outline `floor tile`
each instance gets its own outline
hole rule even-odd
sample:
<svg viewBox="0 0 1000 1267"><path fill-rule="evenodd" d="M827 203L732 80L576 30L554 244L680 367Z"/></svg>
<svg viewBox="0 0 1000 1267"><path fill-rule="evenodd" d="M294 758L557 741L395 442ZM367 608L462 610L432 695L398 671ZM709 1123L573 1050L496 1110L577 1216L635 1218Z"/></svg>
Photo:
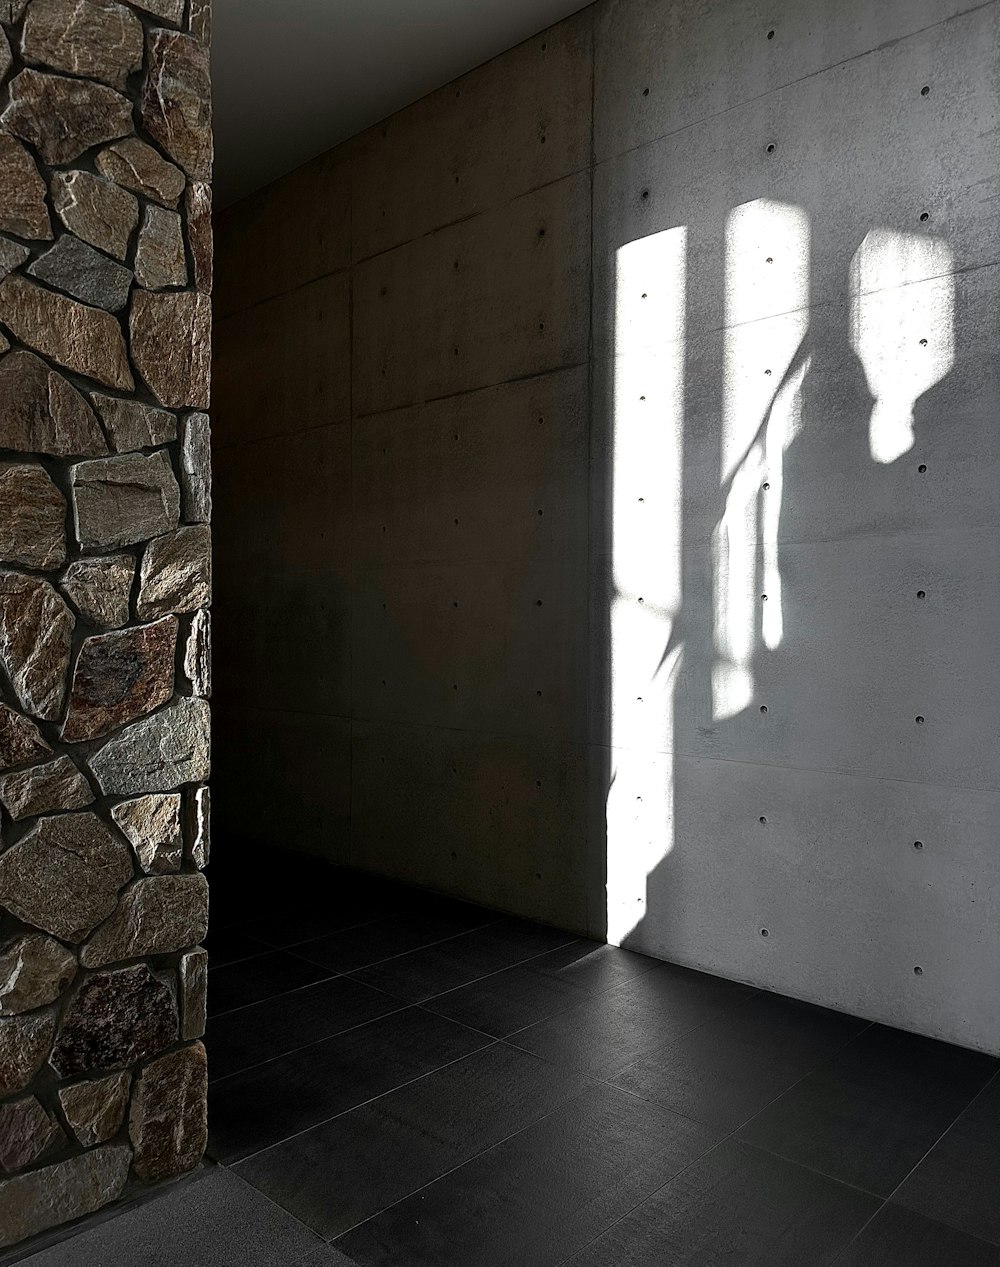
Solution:
<svg viewBox="0 0 1000 1267"><path fill-rule="evenodd" d="M317 1236L226 1168L213 1168L198 1179L191 1180L79 1232L74 1238L37 1253L24 1261L32 1267L161 1267L202 1264L214 1267L273 1267L277 1264L296 1264L321 1245Z"/></svg>
<svg viewBox="0 0 1000 1267"><path fill-rule="evenodd" d="M216 1016L313 983L333 975L331 970L286 952L272 951L265 954L214 969L209 973L208 1008L209 1016Z"/></svg>
<svg viewBox="0 0 1000 1267"><path fill-rule="evenodd" d="M413 952L388 959L355 972L356 979L410 1002L421 1002L523 961L532 959L567 943L575 943L579 940L573 935L523 921L506 919Z"/></svg>
<svg viewBox="0 0 1000 1267"><path fill-rule="evenodd" d="M749 987L671 965L657 963L654 968L609 991L593 995L577 1005L510 1035L506 1041L550 1060L581 1070L593 1078L612 1078L645 1053L731 1010L742 1006L757 993Z"/></svg>
<svg viewBox="0 0 1000 1267"><path fill-rule="evenodd" d="M210 970L270 951L272 947L248 930L258 928L258 922L254 921L249 925L238 925L216 931L213 926L202 943L209 954Z"/></svg>
<svg viewBox="0 0 1000 1267"><path fill-rule="evenodd" d="M872 1026L749 1123L740 1136L773 1152L885 1197L900 1183L989 1080L999 1065L994 1059L929 1039L880 1026Z"/></svg>
<svg viewBox="0 0 1000 1267"><path fill-rule="evenodd" d="M622 985L658 967L659 961L624 949L584 939L578 939L533 960L530 966L534 970L577 985L589 991L600 992Z"/></svg>
<svg viewBox="0 0 1000 1267"><path fill-rule="evenodd" d="M717 1133L607 1087L593 1086L556 1111L485 1152L342 1237L338 1244L354 1262L370 1267L405 1264L409 1267L554 1267L576 1248L583 1246L715 1144Z"/></svg>
<svg viewBox="0 0 1000 1267"><path fill-rule="evenodd" d="M582 1091L582 1083L549 1064L498 1043L238 1164L238 1173L327 1239L334 1238L543 1116Z"/></svg>
<svg viewBox="0 0 1000 1267"><path fill-rule="evenodd" d="M587 997L584 990L570 982L535 972L524 966L517 966L481 979L467 986L435 997L423 1005L432 1010L499 1038L570 1007Z"/></svg>
<svg viewBox="0 0 1000 1267"><path fill-rule="evenodd" d="M1000 1248L890 1203L884 1206L837 1262L837 1267L1000 1267Z"/></svg>
<svg viewBox="0 0 1000 1267"><path fill-rule="evenodd" d="M744 1004L642 1056L610 1080L617 1086L702 1122L712 1123L732 1132L801 1079L819 1063L867 1027L864 1021L774 995L757 995Z"/></svg>
<svg viewBox="0 0 1000 1267"><path fill-rule="evenodd" d="M213 1078L218 1079L375 1019L405 1006L401 1001L369 988L349 977L338 976L210 1018L206 1036Z"/></svg>
<svg viewBox="0 0 1000 1267"><path fill-rule="evenodd" d="M495 921L498 917L493 913L470 908L433 912L412 912L398 915L297 945L295 954L339 972L347 972L457 936Z"/></svg>
<svg viewBox="0 0 1000 1267"><path fill-rule="evenodd" d="M932 1218L952 1225L973 1236L1000 1246L1000 1076L997 1076L971 1104L893 1195L893 1201Z"/></svg>
<svg viewBox="0 0 1000 1267"><path fill-rule="evenodd" d="M416 1008L408 1008L210 1084L209 1111L211 1156L227 1163L261 1150L481 1048L489 1040L475 1032Z"/></svg>
<svg viewBox="0 0 1000 1267"><path fill-rule="evenodd" d="M568 1267L681 1267L682 1263L702 1267L829 1267L879 1206L878 1199L786 1161L728 1141L691 1166L582 1251L566 1260Z"/></svg>

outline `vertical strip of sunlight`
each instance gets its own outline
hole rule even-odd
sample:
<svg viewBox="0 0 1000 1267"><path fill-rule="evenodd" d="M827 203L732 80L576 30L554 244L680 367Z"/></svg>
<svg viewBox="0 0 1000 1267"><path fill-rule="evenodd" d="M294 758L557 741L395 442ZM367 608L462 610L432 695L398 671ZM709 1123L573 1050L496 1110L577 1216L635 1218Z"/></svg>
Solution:
<svg viewBox="0 0 1000 1267"><path fill-rule="evenodd" d="M617 253L611 517L611 783L607 800L607 940L618 945L646 914L646 878L673 845L673 687L682 652L670 642L681 597L681 495L685 337L686 228L678 227L624 245Z"/></svg>
<svg viewBox="0 0 1000 1267"><path fill-rule="evenodd" d="M713 667L713 712L715 719L731 718L751 704L754 688L752 665L757 643L758 609L763 640L770 649L779 645L783 634L781 582L777 554L784 453L801 422L800 389L808 362L794 363L808 329L809 271L809 219L801 208L761 198L737 207L728 216L726 231L726 289L721 482L726 504L713 538L716 658Z"/></svg>
<svg viewBox="0 0 1000 1267"><path fill-rule="evenodd" d="M870 456L884 465L898 459L914 446L913 411L916 400L950 371L954 361L954 306L953 251L944 241L931 237L879 228L868 233L853 258L851 272L851 342L862 363L874 402L869 425Z"/></svg>

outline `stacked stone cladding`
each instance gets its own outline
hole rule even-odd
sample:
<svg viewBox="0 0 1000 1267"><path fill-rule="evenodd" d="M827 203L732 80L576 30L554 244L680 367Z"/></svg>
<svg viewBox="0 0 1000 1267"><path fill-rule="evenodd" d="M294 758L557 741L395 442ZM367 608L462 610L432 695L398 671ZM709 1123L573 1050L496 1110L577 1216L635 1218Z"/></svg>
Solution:
<svg viewBox="0 0 1000 1267"><path fill-rule="evenodd" d="M206 1143L205 1017L207 896L211 574L209 424L212 259L211 196L210 8L206 0L0 0L0 954L0 1248L112 1202L132 1185L163 1180L197 1166Z"/></svg>

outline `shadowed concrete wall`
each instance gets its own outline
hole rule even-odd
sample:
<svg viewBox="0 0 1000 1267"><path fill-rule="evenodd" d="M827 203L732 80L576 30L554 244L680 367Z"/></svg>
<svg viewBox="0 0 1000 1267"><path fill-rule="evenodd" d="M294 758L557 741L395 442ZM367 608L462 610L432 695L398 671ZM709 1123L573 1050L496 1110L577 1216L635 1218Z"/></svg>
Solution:
<svg viewBox="0 0 1000 1267"><path fill-rule="evenodd" d="M998 6L954 2L821 4L607 0L483 67L229 211L221 220L217 368L219 818L231 829L421 883L753 983L977 1047L999 1047L997 640L996 93Z"/></svg>

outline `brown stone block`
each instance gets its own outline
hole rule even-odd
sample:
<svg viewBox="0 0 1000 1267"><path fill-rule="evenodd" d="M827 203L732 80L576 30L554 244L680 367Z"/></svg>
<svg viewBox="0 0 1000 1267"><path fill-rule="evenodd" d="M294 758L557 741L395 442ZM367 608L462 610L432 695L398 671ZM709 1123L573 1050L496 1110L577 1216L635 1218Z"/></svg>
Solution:
<svg viewBox="0 0 1000 1267"><path fill-rule="evenodd" d="M136 957L171 953L199 943L207 932L208 908L208 885L202 874L154 875L138 880L125 891L115 913L96 931L81 953L81 963L86 967L98 967Z"/></svg>
<svg viewBox="0 0 1000 1267"><path fill-rule="evenodd" d="M171 697L174 683L174 663L178 624L177 617L169 616L150 625L89 637L83 643L74 670L68 710L61 737L63 741L72 743L97 738L155 709Z"/></svg>
<svg viewBox="0 0 1000 1267"><path fill-rule="evenodd" d="M0 447L26 453L36 453L54 456L97 456L108 452L106 441L93 411L82 396L69 382L32 353L25 351L12 351L0 361Z"/></svg>
<svg viewBox="0 0 1000 1267"><path fill-rule="evenodd" d="M0 561L48 571L61 567L66 558L65 500L41 465L0 463Z"/></svg>
<svg viewBox="0 0 1000 1267"><path fill-rule="evenodd" d="M40 1068L49 1052L55 1027L54 1011L34 1012L26 1015L0 1019L0 1097L8 1095L27 1086Z"/></svg>
<svg viewBox="0 0 1000 1267"><path fill-rule="evenodd" d="M54 587L45 580L20 573L0 570L0 660L22 705L27 712L48 721L57 720L61 712L69 669L72 636L76 620Z"/></svg>
<svg viewBox="0 0 1000 1267"><path fill-rule="evenodd" d="M0 1015L16 1015L34 1010L54 1001L72 980L77 970L76 956L57 941L39 934L29 933L17 938L0 951Z"/></svg>
<svg viewBox="0 0 1000 1267"><path fill-rule="evenodd" d="M92 146L133 133L132 103L109 87L81 79L68 78L25 69L10 82L10 103L0 117L0 122L11 132L36 148L44 161L54 166L69 163Z"/></svg>
<svg viewBox="0 0 1000 1267"><path fill-rule="evenodd" d="M24 238L48 240L53 237L46 200L46 188L33 159L26 149L8 134L0 132L0 229Z"/></svg>
<svg viewBox="0 0 1000 1267"><path fill-rule="evenodd" d="M136 198L110 181L86 171L55 172L51 182L53 206L66 228L91 245L121 260L126 256L130 239L138 223L139 205Z"/></svg>
<svg viewBox="0 0 1000 1267"><path fill-rule="evenodd" d="M51 749L33 723L5 705L0 704L0 768L6 769L18 766L40 758L51 753Z"/></svg>
<svg viewBox="0 0 1000 1267"><path fill-rule="evenodd" d="M26 61L86 78L98 80L120 90L125 88L128 76L141 67L143 54L143 27L135 14L113 0L32 0L22 35L22 55Z"/></svg>
<svg viewBox="0 0 1000 1267"><path fill-rule="evenodd" d="M211 301L207 296L195 293L176 293L156 294L137 290L133 297L130 316L130 335L132 355L136 369L161 403L168 408L208 408L211 366Z"/></svg>
<svg viewBox="0 0 1000 1267"><path fill-rule="evenodd" d="M174 31L156 30L149 35L146 78L141 103L143 124L153 138L194 180L207 181L211 179L213 152L211 122L211 95L208 52L205 46L192 37Z"/></svg>
<svg viewBox="0 0 1000 1267"><path fill-rule="evenodd" d="M139 1178L148 1183L166 1179L193 1169L201 1159L207 1143L207 1060L204 1046L199 1042L162 1057L145 1067L137 1078L129 1115L129 1131L133 1146L135 1171Z"/></svg>
<svg viewBox="0 0 1000 1267"><path fill-rule="evenodd" d="M61 1023L51 1058L51 1065L61 1077L71 1077L94 1070L124 1068L155 1055L176 1041L178 1033L177 1008L171 991L146 965L140 964L130 968L94 974L86 978L69 1002Z"/></svg>
<svg viewBox="0 0 1000 1267"><path fill-rule="evenodd" d="M11 1245L27 1237L57 1225L89 1214L117 1198L124 1188L129 1172L131 1149L126 1145L99 1148L62 1162L35 1170L0 1183L0 1245Z"/></svg>

